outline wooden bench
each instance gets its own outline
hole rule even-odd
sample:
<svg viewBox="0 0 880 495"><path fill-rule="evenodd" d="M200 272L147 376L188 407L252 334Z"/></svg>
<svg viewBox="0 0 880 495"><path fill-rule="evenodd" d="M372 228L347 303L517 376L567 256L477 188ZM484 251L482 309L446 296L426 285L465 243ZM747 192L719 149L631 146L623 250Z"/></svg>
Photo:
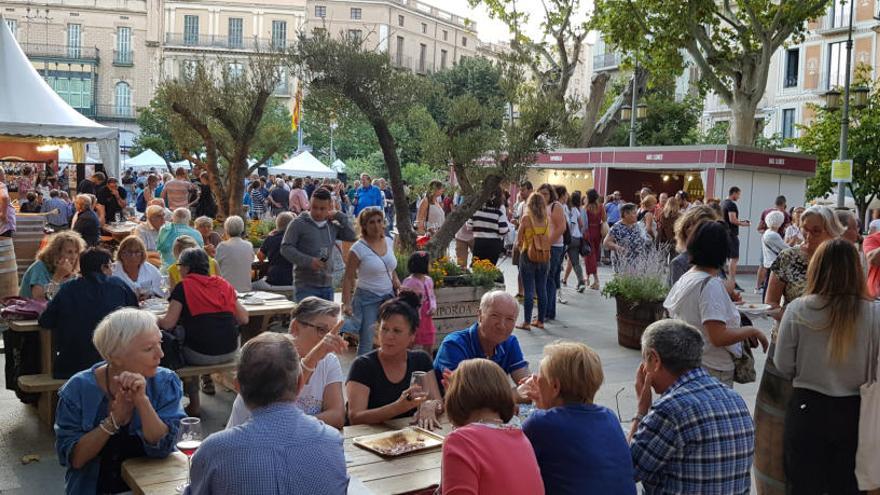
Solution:
<svg viewBox="0 0 880 495"><path fill-rule="evenodd" d="M20 375L18 381L19 389L24 392L37 393L41 394L37 405L39 418L46 424L50 426L54 424L54 416L57 403L57 392L67 380L53 378L50 374ZM235 371L238 362L234 361L215 365L197 366L187 366L174 371L182 379L196 377L207 374L223 374ZM220 382L226 383L226 380Z"/></svg>

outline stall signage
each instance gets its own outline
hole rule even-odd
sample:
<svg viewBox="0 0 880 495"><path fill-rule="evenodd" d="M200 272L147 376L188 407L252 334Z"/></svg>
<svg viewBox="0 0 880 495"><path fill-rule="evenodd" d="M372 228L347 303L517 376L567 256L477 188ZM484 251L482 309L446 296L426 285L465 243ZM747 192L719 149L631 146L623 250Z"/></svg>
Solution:
<svg viewBox="0 0 880 495"><path fill-rule="evenodd" d="M853 160L833 160L831 166L831 182L845 183L852 182L853 168Z"/></svg>

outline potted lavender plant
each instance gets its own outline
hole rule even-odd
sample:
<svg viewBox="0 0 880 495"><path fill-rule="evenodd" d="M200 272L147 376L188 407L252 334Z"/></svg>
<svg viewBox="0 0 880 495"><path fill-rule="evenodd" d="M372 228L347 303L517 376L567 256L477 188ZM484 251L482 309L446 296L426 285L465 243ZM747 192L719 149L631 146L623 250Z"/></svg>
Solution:
<svg viewBox="0 0 880 495"><path fill-rule="evenodd" d="M618 259L615 274L602 290L603 296L616 299L618 335L618 342L621 346L634 349L641 349L641 336L647 326L666 316L665 311L662 304L668 292L668 267L666 263L667 251L650 244L641 255L632 258L624 257Z"/></svg>

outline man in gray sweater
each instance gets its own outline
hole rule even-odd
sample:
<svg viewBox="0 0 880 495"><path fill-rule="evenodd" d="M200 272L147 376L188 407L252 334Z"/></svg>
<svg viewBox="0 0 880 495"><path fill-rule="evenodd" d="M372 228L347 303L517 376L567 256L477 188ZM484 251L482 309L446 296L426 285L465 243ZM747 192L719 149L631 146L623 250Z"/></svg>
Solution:
<svg viewBox="0 0 880 495"><path fill-rule="evenodd" d="M332 273L331 256L336 240L351 241L356 240L356 235L346 215L342 212L333 211L331 194L326 189L317 189L310 198L310 210L302 213L287 226L281 245L281 254L294 265L294 282L297 303L308 296L315 296L329 301L333 301Z"/></svg>

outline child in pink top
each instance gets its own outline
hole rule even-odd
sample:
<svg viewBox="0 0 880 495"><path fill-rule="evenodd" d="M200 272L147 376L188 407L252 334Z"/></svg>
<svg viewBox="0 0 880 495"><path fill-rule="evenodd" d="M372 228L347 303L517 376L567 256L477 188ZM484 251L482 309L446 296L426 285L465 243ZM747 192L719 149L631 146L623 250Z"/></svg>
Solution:
<svg viewBox="0 0 880 495"><path fill-rule="evenodd" d="M431 354L433 350L436 329L432 317L437 308L436 298L434 292L433 280L428 276L429 266L429 254L423 250L412 253L408 261L408 268L410 275L401 284L401 288L407 288L419 295L422 303L419 310L419 326L416 332L414 348L419 348Z"/></svg>

